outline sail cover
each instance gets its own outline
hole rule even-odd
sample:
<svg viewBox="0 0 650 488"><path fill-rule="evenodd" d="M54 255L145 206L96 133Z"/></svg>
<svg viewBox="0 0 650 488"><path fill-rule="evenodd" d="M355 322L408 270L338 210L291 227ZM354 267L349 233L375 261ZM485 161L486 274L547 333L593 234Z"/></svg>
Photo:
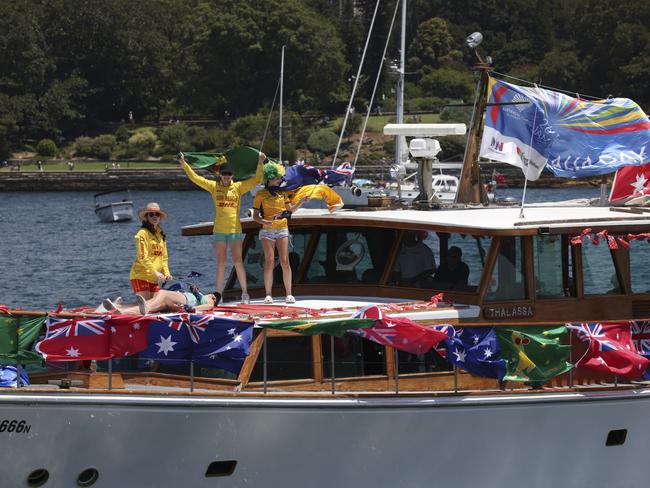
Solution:
<svg viewBox="0 0 650 488"><path fill-rule="evenodd" d="M620 98L592 101L587 101L560 93L536 87L527 88L490 78L488 87L489 101L481 147L480 156L520 167L528 179L536 180L545 167L559 177L588 177L612 172L623 166L644 164L650 161L650 121L641 108L630 99Z"/></svg>

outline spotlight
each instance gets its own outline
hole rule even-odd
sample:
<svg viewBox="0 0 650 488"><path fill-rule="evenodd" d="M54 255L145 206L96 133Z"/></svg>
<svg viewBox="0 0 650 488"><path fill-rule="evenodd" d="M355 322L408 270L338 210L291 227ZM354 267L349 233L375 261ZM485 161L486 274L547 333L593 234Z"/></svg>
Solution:
<svg viewBox="0 0 650 488"><path fill-rule="evenodd" d="M482 42L483 41L483 37L481 33L479 32L475 32L471 34L466 38L466 43L469 48L474 49L479 46Z"/></svg>

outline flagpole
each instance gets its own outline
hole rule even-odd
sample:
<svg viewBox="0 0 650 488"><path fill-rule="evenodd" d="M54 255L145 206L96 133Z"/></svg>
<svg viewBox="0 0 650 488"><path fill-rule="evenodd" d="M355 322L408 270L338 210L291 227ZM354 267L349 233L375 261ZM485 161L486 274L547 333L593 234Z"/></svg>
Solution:
<svg viewBox="0 0 650 488"><path fill-rule="evenodd" d="M283 85L284 67L284 63L285 45L283 45L281 55L281 63L280 86L279 111L279 158L280 164L283 164L282 155L282 147L283 139L282 141L283 131Z"/></svg>
<svg viewBox="0 0 650 488"><path fill-rule="evenodd" d="M190 392L193 392L194 390L194 364L192 360L190 360Z"/></svg>
<svg viewBox="0 0 650 488"><path fill-rule="evenodd" d="M395 358L394 363L394 369L395 389L395 393L399 395L399 360L398 353L397 349L393 348L394 358Z"/></svg>
<svg viewBox="0 0 650 488"><path fill-rule="evenodd" d="M458 367L454 364L453 368L454 374L454 392L457 393L458 393L458 381L459 377L458 376L459 372L458 371Z"/></svg>
<svg viewBox="0 0 650 488"><path fill-rule="evenodd" d="M334 336L330 336L330 347L331 369L331 393L335 395L335 357L334 340Z"/></svg>
<svg viewBox="0 0 650 488"><path fill-rule="evenodd" d="M108 361L108 390L111 391L112 389L112 358L109 358Z"/></svg>

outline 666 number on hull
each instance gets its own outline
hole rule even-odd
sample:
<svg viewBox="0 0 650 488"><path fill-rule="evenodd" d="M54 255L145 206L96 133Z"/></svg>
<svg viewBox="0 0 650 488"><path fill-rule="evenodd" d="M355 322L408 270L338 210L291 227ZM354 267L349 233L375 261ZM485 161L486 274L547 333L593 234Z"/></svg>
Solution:
<svg viewBox="0 0 650 488"><path fill-rule="evenodd" d="M0 421L0 433L20 433L27 434L31 429L31 425L24 420L8 419L4 419Z"/></svg>

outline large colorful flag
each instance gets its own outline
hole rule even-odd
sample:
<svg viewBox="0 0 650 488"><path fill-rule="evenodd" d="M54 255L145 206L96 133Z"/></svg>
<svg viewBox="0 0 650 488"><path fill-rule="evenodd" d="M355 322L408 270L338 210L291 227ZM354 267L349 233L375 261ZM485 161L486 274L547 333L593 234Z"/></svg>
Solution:
<svg viewBox="0 0 650 488"><path fill-rule="evenodd" d="M437 350L447 361L459 368L481 377L488 377L502 379L506 372L506 362L501 356L500 348L495 329L491 327L481 327L461 328L455 327L448 335L441 346Z"/></svg>
<svg viewBox="0 0 650 488"><path fill-rule="evenodd" d="M254 176L256 172L259 160L260 151L248 146L242 146L237 148L223 152L215 153L186 152L182 153L185 159L193 168L200 169L215 165L220 166L227 162L232 165L234 174L233 177L235 181L245 180Z"/></svg>
<svg viewBox="0 0 650 488"><path fill-rule="evenodd" d="M353 316L357 318L374 320L372 327L366 328L352 329L348 332L385 346L389 346L402 351L417 355L424 354L448 337L447 333L432 327L426 327L407 318L386 316L376 305L371 305L360 310Z"/></svg>
<svg viewBox="0 0 650 488"><path fill-rule="evenodd" d="M46 319L46 315L32 316L24 316L4 315L0 315L0 364L17 364L39 363L43 360L39 355L32 350L32 345L37 338Z"/></svg>
<svg viewBox="0 0 650 488"><path fill-rule="evenodd" d="M551 329L544 327L527 326L515 328L497 328L497 335L501 351L501 356L506 360L507 370L503 380L532 382L545 382L554 377L564 373L573 368L572 364L568 362L571 348L569 344L563 344L567 334L567 330L563 325Z"/></svg>
<svg viewBox="0 0 650 488"><path fill-rule="evenodd" d="M304 198L324 200L330 212L338 209L343 206L343 201L340 195L334 190L328 186L323 184L319 184L317 185L308 185L300 187L295 191L289 193L289 197L292 204L295 204L299 202Z"/></svg>
<svg viewBox="0 0 650 488"><path fill-rule="evenodd" d="M311 318L272 322L265 324L260 324L262 327L294 332L306 335L326 334L341 337L351 329L365 328L372 327L376 319L350 318L335 320L315 320Z"/></svg>
<svg viewBox="0 0 650 488"><path fill-rule="evenodd" d="M147 327L152 319L139 316L115 316L108 315L100 317L68 318L53 316L48 317L46 323L46 337L36 344L36 349L47 361L106 360L115 357L122 357L134 354L143 350L147 347Z"/></svg>
<svg viewBox="0 0 650 488"><path fill-rule="evenodd" d="M149 346L139 357L160 361L167 364L175 364L192 361L202 364L221 368L236 373L240 370L242 364L249 353L250 344L252 340L253 323L218 317L207 314L167 314L157 316L149 328L148 338Z"/></svg>
<svg viewBox="0 0 650 488"><path fill-rule="evenodd" d="M609 199L612 202L635 197L639 197L645 195L650 195L650 163L639 166L625 166L617 170L612 186Z"/></svg>
<svg viewBox="0 0 650 488"><path fill-rule="evenodd" d="M321 183L330 186L335 186L343 184L353 176L354 170L348 162L344 162L335 169L321 170L312 166L301 163L285 167L285 173L281 187L282 190L290 191L306 185L315 185Z"/></svg>
<svg viewBox="0 0 650 488"><path fill-rule="evenodd" d="M588 343L588 348L583 357L577 361L576 366L591 369L599 372L623 376L630 379L639 379L647 369L650 361L638 353L632 340L631 328L629 322L616 323L577 323L567 324L568 328L574 330L580 339Z"/></svg>
<svg viewBox="0 0 650 488"><path fill-rule="evenodd" d="M582 177L593 176L612 172L623 166L633 165L637 166L650 162L650 121L639 105L628 99L620 98L592 101L587 101L560 93L536 87L523 87L490 78L489 83L489 102L480 153L484 157L520 167L529 180L536 180L545 166L557 176L566 177Z"/></svg>
<svg viewBox="0 0 650 488"><path fill-rule="evenodd" d="M632 339L636 351L647 359L650 359L650 321L632 321L630 324ZM643 374L644 379L650 380L650 366Z"/></svg>

